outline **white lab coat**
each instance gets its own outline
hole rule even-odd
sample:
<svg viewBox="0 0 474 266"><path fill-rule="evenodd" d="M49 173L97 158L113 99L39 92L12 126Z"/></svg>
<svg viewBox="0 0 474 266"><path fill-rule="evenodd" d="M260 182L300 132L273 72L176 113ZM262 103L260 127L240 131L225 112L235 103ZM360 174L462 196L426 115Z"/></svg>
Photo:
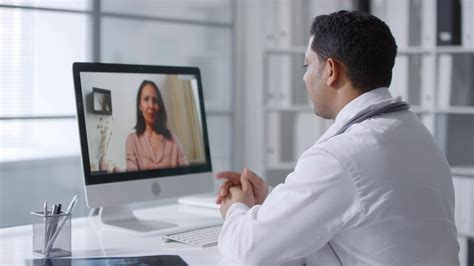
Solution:
<svg viewBox="0 0 474 266"><path fill-rule="evenodd" d="M381 114L350 126L343 134L334 134L356 115L401 100L392 98L387 88L379 88L363 94L346 105L336 117L335 122L315 144L301 155L293 172L288 175L284 183L275 187L263 204L249 208L241 203L235 203L230 206L219 238L218 247L223 254L236 262L274 265L305 257L308 265L324 264L365 265L458 265L458 252L457 233L454 221L454 191L448 163L429 132L412 111L404 111Z"/></svg>

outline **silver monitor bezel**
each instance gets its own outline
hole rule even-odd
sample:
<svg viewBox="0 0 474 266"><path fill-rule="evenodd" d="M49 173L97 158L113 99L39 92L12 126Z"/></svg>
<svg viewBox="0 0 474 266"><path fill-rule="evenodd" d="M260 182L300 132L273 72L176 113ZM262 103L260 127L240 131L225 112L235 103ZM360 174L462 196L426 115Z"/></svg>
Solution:
<svg viewBox="0 0 474 266"><path fill-rule="evenodd" d="M161 199L205 192L213 191L212 167L209 144L200 69L196 67L160 66L92 63L73 63L73 74L74 80L78 122L81 148L81 158L87 205L91 208L114 206L157 199ZM80 78L80 72L133 73L165 74L196 75L198 85L199 105L201 116L206 162L201 165L164 169L158 169L134 172L111 173L100 175L93 175L91 171L86 129L85 115L86 105Z"/></svg>

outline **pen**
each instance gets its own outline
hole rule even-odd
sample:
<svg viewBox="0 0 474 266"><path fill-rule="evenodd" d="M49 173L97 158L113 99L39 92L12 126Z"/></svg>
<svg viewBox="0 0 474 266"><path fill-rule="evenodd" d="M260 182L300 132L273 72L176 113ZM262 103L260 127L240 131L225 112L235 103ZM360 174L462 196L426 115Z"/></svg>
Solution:
<svg viewBox="0 0 474 266"><path fill-rule="evenodd" d="M75 195L68 206L68 207L66 211L67 215L68 214L71 212L72 212L72 210L74 207L78 199L78 197L79 196Z"/></svg>
<svg viewBox="0 0 474 266"><path fill-rule="evenodd" d="M52 208L51 207L51 212L52 216L50 220L50 227L48 231L48 240L52 238L50 237L55 233L57 226L59 218L59 216L57 216L58 212L58 208L59 208L58 204L54 204Z"/></svg>
<svg viewBox="0 0 474 266"><path fill-rule="evenodd" d="M44 247L43 252L45 248L46 248L48 240L47 234L48 226L48 217L47 219L48 213L48 209L47 211L48 206L47 201L44 201L43 211L44 219Z"/></svg>
<svg viewBox="0 0 474 266"><path fill-rule="evenodd" d="M52 205L50 211L48 214L46 235L46 239L49 241L50 238L53 233L52 234L53 227L54 229L55 216L54 216L57 209L57 205L55 204Z"/></svg>
<svg viewBox="0 0 474 266"><path fill-rule="evenodd" d="M51 214L55 214L55 209L56 211L57 206L58 205L54 204L53 205L51 208L50 212Z"/></svg>
<svg viewBox="0 0 474 266"><path fill-rule="evenodd" d="M56 231L59 220L60 217L58 216L61 212L62 204L57 204L56 206L55 204L54 216L55 214L53 222L53 227L51 231L50 235L51 237L54 233Z"/></svg>

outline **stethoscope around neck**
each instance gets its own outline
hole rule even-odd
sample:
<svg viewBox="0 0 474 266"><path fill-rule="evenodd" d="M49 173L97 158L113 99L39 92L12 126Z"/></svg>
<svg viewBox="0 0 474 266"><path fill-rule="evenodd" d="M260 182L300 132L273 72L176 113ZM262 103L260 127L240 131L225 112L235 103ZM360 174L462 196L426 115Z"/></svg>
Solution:
<svg viewBox="0 0 474 266"><path fill-rule="evenodd" d="M408 103L401 101L399 102L392 103L370 111L362 113L354 117L344 124L333 136L335 136L343 133L351 126L355 124L359 123L368 119L382 114L398 112L402 111L409 110L410 106Z"/></svg>

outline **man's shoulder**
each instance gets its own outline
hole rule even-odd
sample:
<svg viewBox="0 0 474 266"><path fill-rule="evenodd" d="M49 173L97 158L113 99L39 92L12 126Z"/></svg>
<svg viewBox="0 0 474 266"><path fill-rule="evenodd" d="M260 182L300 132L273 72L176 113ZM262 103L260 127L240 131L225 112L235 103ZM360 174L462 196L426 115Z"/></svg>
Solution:
<svg viewBox="0 0 474 266"><path fill-rule="evenodd" d="M338 169L342 171L344 165L342 161L343 159L339 156L339 152L334 148L329 145L325 144L324 145L320 144L315 144L304 152L299 158L297 162L296 168L312 168L314 167L319 168L323 167L330 166L335 170Z"/></svg>
<svg viewBox="0 0 474 266"><path fill-rule="evenodd" d="M303 154L324 154L328 156L341 157L339 156L346 155L352 153L353 148L359 146L364 146L365 139L356 140L352 134L340 134L320 143L316 143Z"/></svg>
<svg viewBox="0 0 474 266"><path fill-rule="evenodd" d="M321 143L317 143L313 146L330 152L343 157L347 157L356 160L358 155L365 154L373 152L377 152L386 148L391 148L398 143L405 143L411 141L404 136L409 136L426 137L426 133L421 124L414 121L412 117L406 116L402 117L390 114L375 118L369 119L353 125L347 129L344 133L334 136Z"/></svg>

